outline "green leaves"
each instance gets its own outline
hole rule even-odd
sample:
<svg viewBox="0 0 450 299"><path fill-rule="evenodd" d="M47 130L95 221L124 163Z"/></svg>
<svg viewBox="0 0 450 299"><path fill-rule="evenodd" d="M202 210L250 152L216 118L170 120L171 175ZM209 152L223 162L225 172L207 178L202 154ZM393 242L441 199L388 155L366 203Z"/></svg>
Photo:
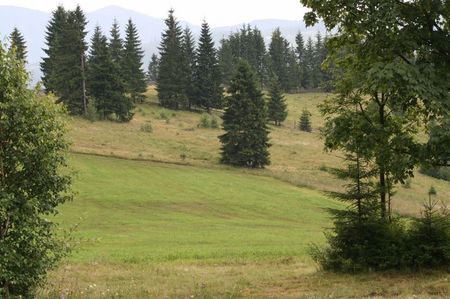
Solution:
<svg viewBox="0 0 450 299"><path fill-rule="evenodd" d="M42 282L47 270L51 268L65 252L63 242L56 237L56 226L43 218L57 213L57 206L71 199L70 190L71 177L61 172L66 168L65 152L69 146L65 138L65 127L63 119L64 108L47 98L40 98L27 87L28 78L22 64L18 62L12 53L6 53L0 44L0 107L0 288L4 296L13 295L32 296L33 289Z"/></svg>

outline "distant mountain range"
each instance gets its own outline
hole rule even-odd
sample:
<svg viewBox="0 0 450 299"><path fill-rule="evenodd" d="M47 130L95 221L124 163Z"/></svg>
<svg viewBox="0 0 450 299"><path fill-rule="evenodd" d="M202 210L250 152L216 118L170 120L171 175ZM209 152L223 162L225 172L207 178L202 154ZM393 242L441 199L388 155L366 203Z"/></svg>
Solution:
<svg viewBox="0 0 450 299"><path fill-rule="evenodd" d="M51 17L50 13L24 8L12 6L0 6L0 39L2 40L16 27L20 30L26 39L28 52L28 68L32 75L34 83L40 79L39 63L43 55L44 39L46 27ZM160 41L161 34L165 27L163 19L153 17L117 6L109 6L86 14L88 21L87 29L91 34L95 26L99 25L107 35L115 18L120 25L123 33L125 25L128 19L132 18L138 29L145 53L144 62L146 66L152 54L157 52L157 48ZM319 31L324 32L325 28L321 24L311 28L307 28L299 16L299 21L281 20L273 19L257 20L247 23L253 26L257 26L261 31L267 43L270 41L270 37L272 32L275 28L279 27L282 33L290 42L294 42L295 36L299 30L306 37L313 36ZM230 33L239 30L243 24L229 25L231 26L215 27L212 28L213 37L217 44L221 38L225 37ZM200 27L181 20L182 27L189 26L196 37L199 35ZM90 33L87 38L90 39Z"/></svg>

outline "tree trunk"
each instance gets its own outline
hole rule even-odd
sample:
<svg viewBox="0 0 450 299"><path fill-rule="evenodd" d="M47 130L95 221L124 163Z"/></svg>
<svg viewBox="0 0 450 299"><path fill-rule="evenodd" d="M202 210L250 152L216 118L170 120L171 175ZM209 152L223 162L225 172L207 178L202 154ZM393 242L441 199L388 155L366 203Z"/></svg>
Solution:
<svg viewBox="0 0 450 299"><path fill-rule="evenodd" d="M379 157L383 155L384 154L380 152L381 153L378 153L379 162L378 160L379 167L379 173L380 195L380 202L381 214L381 218L384 219L386 218L386 170L384 158ZM383 93L381 96L382 96L381 102L378 98L378 94L377 93L376 97L379 107L379 122L383 131L384 131L385 125L385 108L384 97ZM382 142L384 143L384 139Z"/></svg>

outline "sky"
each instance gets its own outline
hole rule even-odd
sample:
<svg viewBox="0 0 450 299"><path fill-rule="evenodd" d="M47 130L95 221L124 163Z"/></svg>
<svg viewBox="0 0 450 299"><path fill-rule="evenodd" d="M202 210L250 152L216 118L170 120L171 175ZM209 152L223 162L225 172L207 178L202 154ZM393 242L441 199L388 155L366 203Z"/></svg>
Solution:
<svg viewBox="0 0 450 299"><path fill-rule="evenodd" d="M111 5L116 5L158 18L165 18L169 9L174 7L177 18L198 25L205 19L206 19L211 26L220 26L237 24L259 19L274 19L301 20L306 10L298 0L188 0L85 0L0 0L0 5L11 5L49 12L55 8L59 3L69 9L73 8L79 3L84 11L89 12Z"/></svg>

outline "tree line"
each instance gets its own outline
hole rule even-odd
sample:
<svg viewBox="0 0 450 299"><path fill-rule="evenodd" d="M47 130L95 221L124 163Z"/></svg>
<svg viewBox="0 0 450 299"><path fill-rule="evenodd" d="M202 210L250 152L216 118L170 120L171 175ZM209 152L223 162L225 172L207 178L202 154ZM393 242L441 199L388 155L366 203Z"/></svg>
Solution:
<svg viewBox="0 0 450 299"><path fill-rule="evenodd" d="M303 35L299 32L296 37L296 45L292 46L282 35L280 29L274 29L268 49L260 31L257 27L253 28L249 25L245 25L238 31L221 40L217 50L212 39L210 27L206 21L203 22L197 48L189 27L182 29L174 14L172 9L165 21L166 29L163 34L159 49L159 57L154 53L148 66L148 76L149 80L156 83L159 100L162 106L175 109L190 109L196 107L208 110L212 108L221 108L223 104L223 87L228 87L240 61L245 59L256 74L257 81L261 89L273 85L273 80L278 81L282 92L295 92L312 89L323 88L328 90L331 86L330 77L321 67L326 55L326 41L328 37L317 33L315 42L310 36L305 45Z"/></svg>
<svg viewBox="0 0 450 299"><path fill-rule="evenodd" d="M126 34L125 39L120 38L119 25L115 20L111 27L109 39L105 36L100 27L96 26L88 52L88 45L85 39L87 33L85 28L87 23L85 15L78 5L74 11L66 10L61 5L52 13L52 17L46 28L45 47L44 51L46 55L41 64L42 82L47 93L54 93L67 107L71 114L78 115L86 115L90 105L102 119L114 115L118 121L129 121L132 117L133 102L138 101L146 89L146 80L142 65L143 52L136 27L130 18L126 26Z"/></svg>

